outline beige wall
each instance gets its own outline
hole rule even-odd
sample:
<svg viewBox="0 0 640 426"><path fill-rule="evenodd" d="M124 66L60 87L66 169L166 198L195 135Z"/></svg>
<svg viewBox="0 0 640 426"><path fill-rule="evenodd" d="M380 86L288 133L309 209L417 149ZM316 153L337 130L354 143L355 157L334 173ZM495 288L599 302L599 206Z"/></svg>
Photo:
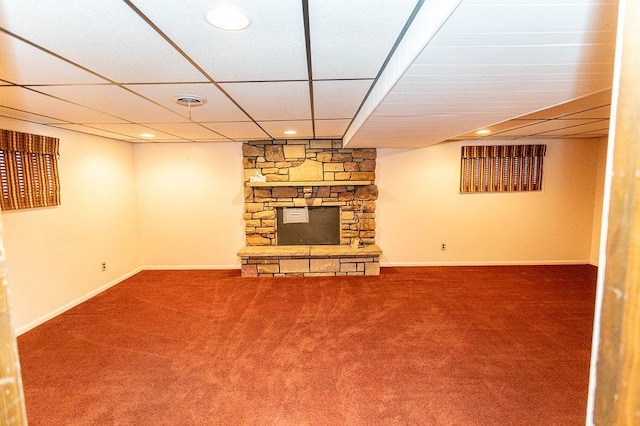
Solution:
<svg viewBox="0 0 640 426"><path fill-rule="evenodd" d="M422 265L445 264L457 265L490 264L589 263L591 256L596 181L599 151L603 141L595 140L562 140L520 141L511 143L546 143L548 147L544 165L543 191L526 193L459 194L460 148L464 143L449 143L416 150L378 150L377 182L380 194L377 207L378 243L384 252L381 261L383 265ZM440 243L447 243L447 251L440 251Z"/></svg>
<svg viewBox="0 0 640 426"><path fill-rule="evenodd" d="M590 259L590 263L597 266L599 265L599 256L601 236L603 206L604 186L607 156L607 151L608 143L606 139L599 140L598 149L598 160L596 172L595 195L594 210L592 228L592 239Z"/></svg>
<svg viewBox="0 0 640 426"><path fill-rule="evenodd" d="M50 136L60 138L60 154L59 165L61 189L61 205L56 207L3 212L2 216L7 263L9 287L11 291L15 326L20 334L117 282L135 271L140 266L139 255L138 216L136 200L133 150L130 144L18 121L0 118L0 128ZM107 271L101 272L102 261L107 262Z"/></svg>
<svg viewBox="0 0 640 426"><path fill-rule="evenodd" d="M134 147L137 176L142 265L147 268L240 268L237 252L244 244L243 204L244 200L241 143L172 143L168 144L139 144Z"/></svg>

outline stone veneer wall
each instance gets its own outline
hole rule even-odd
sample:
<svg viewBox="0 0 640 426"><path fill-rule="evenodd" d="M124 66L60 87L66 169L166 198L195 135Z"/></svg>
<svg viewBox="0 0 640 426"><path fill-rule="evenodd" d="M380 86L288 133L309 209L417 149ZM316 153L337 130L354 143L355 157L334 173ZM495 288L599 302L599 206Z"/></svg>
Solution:
<svg viewBox="0 0 640 426"><path fill-rule="evenodd" d="M339 206L341 211L341 245L350 245L358 236L364 245L375 245L375 201L377 197L377 189L375 185L376 149L343 149L341 140L271 140L245 142L242 147L245 185L245 214L246 246L276 246L276 207L333 206ZM267 181L272 183L291 182L292 186L250 186L250 178L257 173L264 175ZM354 185L355 181L371 181L366 185ZM360 220L360 231L358 235L356 214ZM305 182L304 186L295 184Z"/></svg>

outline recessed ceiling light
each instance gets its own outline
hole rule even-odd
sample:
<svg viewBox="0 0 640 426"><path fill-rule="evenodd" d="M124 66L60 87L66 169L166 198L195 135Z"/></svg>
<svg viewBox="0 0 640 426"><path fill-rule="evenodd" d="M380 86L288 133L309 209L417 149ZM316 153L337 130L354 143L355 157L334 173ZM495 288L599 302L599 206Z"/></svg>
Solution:
<svg viewBox="0 0 640 426"><path fill-rule="evenodd" d="M297 134L297 131L293 130L287 130L283 132L284 134L289 135L293 135Z"/></svg>
<svg viewBox="0 0 640 426"><path fill-rule="evenodd" d="M247 13L241 9L231 4L220 4L205 12L205 20L211 25L217 28L228 31L238 31L248 28L251 24L251 19Z"/></svg>
<svg viewBox="0 0 640 426"><path fill-rule="evenodd" d="M151 133L141 133L139 136L143 138L153 138L155 135Z"/></svg>
<svg viewBox="0 0 640 426"><path fill-rule="evenodd" d="M490 130L488 129L482 129L475 132L478 135L486 135L490 133Z"/></svg>

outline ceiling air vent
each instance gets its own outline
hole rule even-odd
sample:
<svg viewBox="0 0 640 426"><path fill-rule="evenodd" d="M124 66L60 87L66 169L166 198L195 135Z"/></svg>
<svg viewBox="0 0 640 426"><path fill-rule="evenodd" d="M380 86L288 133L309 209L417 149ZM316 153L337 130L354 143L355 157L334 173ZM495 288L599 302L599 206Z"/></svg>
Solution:
<svg viewBox="0 0 640 426"><path fill-rule="evenodd" d="M195 107L203 105L206 103L206 100L198 96L192 95L178 95L171 98L173 102L183 106L191 107Z"/></svg>
<svg viewBox="0 0 640 426"><path fill-rule="evenodd" d="M205 99L198 96L192 95L177 95L172 97L172 101L182 106L188 107L188 117L190 121L192 119L191 114L191 107L198 107L203 105L207 102Z"/></svg>

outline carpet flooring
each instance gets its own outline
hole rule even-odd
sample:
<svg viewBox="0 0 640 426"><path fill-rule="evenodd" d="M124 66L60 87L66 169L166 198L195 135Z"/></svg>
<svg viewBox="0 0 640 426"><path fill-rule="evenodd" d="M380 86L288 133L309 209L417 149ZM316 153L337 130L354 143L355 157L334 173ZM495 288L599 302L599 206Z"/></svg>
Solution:
<svg viewBox="0 0 640 426"><path fill-rule="evenodd" d="M379 277L239 278L239 271L143 271L18 338L28 417L30 425L564 425L583 425L585 420L596 275L593 266L503 266L499 267L425 267L383 268Z"/></svg>

